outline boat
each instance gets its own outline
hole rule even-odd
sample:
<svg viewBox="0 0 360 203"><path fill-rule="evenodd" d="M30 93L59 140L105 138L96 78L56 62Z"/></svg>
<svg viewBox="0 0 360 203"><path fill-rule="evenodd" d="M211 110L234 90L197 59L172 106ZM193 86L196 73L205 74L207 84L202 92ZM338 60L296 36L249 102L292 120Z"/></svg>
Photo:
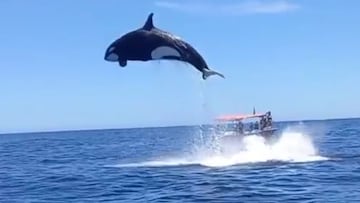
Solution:
<svg viewBox="0 0 360 203"><path fill-rule="evenodd" d="M271 112L269 111L265 113L255 113L255 109L252 114L243 114L223 115L214 119L217 121L216 130L217 134L222 134L226 136L230 135L233 136L239 136L241 137L255 135L262 136L265 138L270 138L274 135L277 130L273 125L272 119Z"/></svg>

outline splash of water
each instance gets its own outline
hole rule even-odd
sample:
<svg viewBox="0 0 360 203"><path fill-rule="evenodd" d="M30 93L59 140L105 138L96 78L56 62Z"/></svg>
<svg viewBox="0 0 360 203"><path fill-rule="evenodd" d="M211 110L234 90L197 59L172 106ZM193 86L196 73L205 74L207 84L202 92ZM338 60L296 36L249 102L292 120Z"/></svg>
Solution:
<svg viewBox="0 0 360 203"><path fill-rule="evenodd" d="M327 158L319 155L316 148L313 143L311 137L301 132L284 131L274 143L268 143L262 136L248 136L241 140L231 139L226 140L221 138L217 139L211 139L211 141L201 146L194 146L194 152L189 155L181 157L164 159L138 163L121 165L116 165L119 167L160 167L169 166L192 165L199 165L207 167L226 167L234 165L253 163L258 163L271 161L290 162L309 162L327 160ZM215 141L217 144L213 145Z"/></svg>
<svg viewBox="0 0 360 203"><path fill-rule="evenodd" d="M231 166L231 165L251 163L274 161L291 162L308 162L324 160L326 158L319 155L309 136L298 132L284 132L275 143L266 143L266 140L260 136L249 136L244 138L241 143L232 141L223 143L222 147L226 149L228 148L231 150L225 150L224 153L202 158L199 163L204 166L217 167Z"/></svg>

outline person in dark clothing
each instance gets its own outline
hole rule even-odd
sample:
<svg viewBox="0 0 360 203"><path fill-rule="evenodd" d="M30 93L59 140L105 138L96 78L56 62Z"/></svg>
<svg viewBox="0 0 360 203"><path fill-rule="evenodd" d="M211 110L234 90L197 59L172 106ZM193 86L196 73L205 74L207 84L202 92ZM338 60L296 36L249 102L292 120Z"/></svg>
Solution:
<svg viewBox="0 0 360 203"><path fill-rule="evenodd" d="M258 130L259 128L259 123L260 122L256 121L254 127L255 130Z"/></svg>
<svg viewBox="0 0 360 203"><path fill-rule="evenodd" d="M267 118L268 126L272 126L272 118L271 113L269 110L268 113Z"/></svg>
<svg viewBox="0 0 360 203"><path fill-rule="evenodd" d="M260 124L260 130L263 130L266 126L266 121L264 117L261 117Z"/></svg>

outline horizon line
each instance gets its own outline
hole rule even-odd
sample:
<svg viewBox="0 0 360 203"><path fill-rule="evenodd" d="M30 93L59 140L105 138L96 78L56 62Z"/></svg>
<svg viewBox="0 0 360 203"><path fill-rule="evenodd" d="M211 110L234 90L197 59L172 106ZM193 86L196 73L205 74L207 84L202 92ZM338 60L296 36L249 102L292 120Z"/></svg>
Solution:
<svg viewBox="0 0 360 203"><path fill-rule="evenodd" d="M54 130L34 131L14 132L0 133L0 137L2 135L7 135L26 134L34 134L55 133L59 133L74 132L95 131L103 131L120 130L124 130L143 129L164 128L188 127L202 126L205 125L214 125L210 123L207 124L190 124L176 125L152 126L124 127L104 128L100 128L76 129L72 129ZM310 119L290 120L281 120L273 121L274 123L293 122L299 122L320 121L342 120L360 119L360 115L355 117L339 117L335 118L315 119Z"/></svg>

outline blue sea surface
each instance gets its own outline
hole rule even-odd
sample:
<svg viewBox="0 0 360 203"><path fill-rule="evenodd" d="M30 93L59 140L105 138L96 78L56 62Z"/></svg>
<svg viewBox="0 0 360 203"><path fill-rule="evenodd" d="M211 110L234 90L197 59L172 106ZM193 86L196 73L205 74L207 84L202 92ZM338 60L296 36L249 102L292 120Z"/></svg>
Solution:
<svg viewBox="0 0 360 203"><path fill-rule="evenodd" d="M15 134L0 134L0 202L157 202L360 202L360 119L313 121L275 123L279 128L278 140L268 144L260 137L246 137L243 143L221 139L209 129L197 126L191 127L148 128L134 129L79 131L37 133Z"/></svg>

